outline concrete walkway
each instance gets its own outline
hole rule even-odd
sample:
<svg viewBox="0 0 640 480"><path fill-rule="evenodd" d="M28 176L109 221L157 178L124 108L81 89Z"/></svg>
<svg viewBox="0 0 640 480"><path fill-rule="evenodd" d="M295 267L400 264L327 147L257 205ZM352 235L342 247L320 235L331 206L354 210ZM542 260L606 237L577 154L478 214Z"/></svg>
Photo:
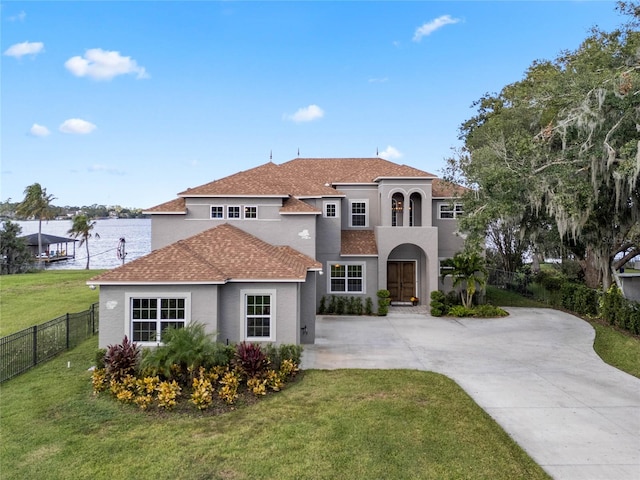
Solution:
<svg viewBox="0 0 640 480"><path fill-rule="evenodd" d="M605 364L593 351L594 329L578 317L550 309L508 308L511 316L500 319L456 319L432 317L406 306L404 310L395 308L385 317L317 317L315 345L304 346L302 369L330 369L349 368L382 369L406 368L439 372L455 380L553 478L560 480L640 480L640 380Z"/></svg>

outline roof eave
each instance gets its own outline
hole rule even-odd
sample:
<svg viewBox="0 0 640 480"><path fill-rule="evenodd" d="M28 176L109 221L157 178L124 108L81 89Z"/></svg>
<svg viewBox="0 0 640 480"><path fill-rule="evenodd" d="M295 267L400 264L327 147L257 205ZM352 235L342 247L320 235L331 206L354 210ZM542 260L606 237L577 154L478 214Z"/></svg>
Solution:
<svg viewBox="0 0 640 480"><path fill-rule="evenodd" d="M156 215L160 214L165 215L186 215L187 211L180 212L172 211L142 211L143 214L150 215Z"/></svg>

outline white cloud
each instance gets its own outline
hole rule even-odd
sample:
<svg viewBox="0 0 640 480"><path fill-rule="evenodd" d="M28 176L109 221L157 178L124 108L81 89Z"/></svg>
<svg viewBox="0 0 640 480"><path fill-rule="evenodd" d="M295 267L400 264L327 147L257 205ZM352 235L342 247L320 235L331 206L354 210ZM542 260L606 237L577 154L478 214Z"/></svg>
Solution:
<svg viewBox="0 0 640 480"><path fill-rule="evenodd" d="M126 173L125 172L116 168L101 164L95 164L88 168L89 172L102 172L115 175L123 175Z"/></svg>
<svg viewBox="0 0 640 480"><path fill-rule="evenodd" d="M66 120L60 125L59 130L64 133L73 134L88 134L97 128L96 125L84 120L76 118Z"/></svg>
<svg viewBox="0 0 640 480"><path fill-rule="evenodd" d="M19 58L25 55L35 55L42 52L44 48L44 44L41 42L30 42L26 41L24 42L15 44L9 47L4 53L4 55Z"/></svg>
<svg viewBox="0 0 640 480"><path fill-rule="evenodd" d="M119 52L115 51L108 51L98 48L87 50L83 57L79 56L74 56L65 62L65 66L74 76L83 77L87 76L96 80L110 80L116 76L128 74L136 74L136 79L145 79L149 77L144 67L139 66L135 60L127 56L121 56Z"/></svg>
<svg viewBox="0 0 640 480"><path fill-rule="evenodd" d="M286 120L290 120L297 123L314 121L315 120L324 117L324 112L318 105L312 104L307 107L299 108L295 113L290 115L286 114L282 117Z"/></svg>
<svg viewBox="0 0 640 480"><path fill-rule="evenodd" d="M424 24L418 28L416 30L413 37L413 42L418 42L423 38L421 37L427 36L439 29L447 25L459 23L461 19L453 18L449 15L444 15Z"/></svg>
<svg viewBox="0 0 640 480"><path fill-rule="evenodd" d="M380 152L378 156L385 159L389 160L393 160L401 158L403 155L402 153L392 146L388 145L386 149Z"/></svg>
<svg viewBox="0 0 640 480"><path fill-rule="evenodd" d="M23 22L26 17L26 13L23 11L21 11L21 12L15 15L11 16L10 15L7 19L12 22L18 21Z"/></svg>
<svg viewBox="0 0 640 480"><path fill-rule="evenodd" d="M51 133L47 127L34 123L29 132L32 136L39 137L43 137L47 136Z"/></svg>
<svg viewBox="0 0 640 480"><path fill-rule="evenodd" d="M384 83L388 82L388 77L384 77L382 78L371 78L367 81L370 83Z"/></svg>

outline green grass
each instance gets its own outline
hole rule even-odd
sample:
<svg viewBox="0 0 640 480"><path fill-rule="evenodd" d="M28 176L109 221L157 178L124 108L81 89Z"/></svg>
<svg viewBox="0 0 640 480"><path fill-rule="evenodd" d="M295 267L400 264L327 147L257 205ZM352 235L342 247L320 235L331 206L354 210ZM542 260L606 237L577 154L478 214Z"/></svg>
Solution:
<svg viewBox="0 0 640 480"><path fill-rule="evenodd" d="M2 400L1 421L0 465L3 480L31 478L63 479L162 478L199 479L357 479L370 478L417 479L542 479L548 477L473 400L450 379L435 373L403 370L371 371L360 370L306 371L300 380L278 393L224 415L214 416L198 413L173 415L145 413L134 407L118 404L107 395L92 396L88 370L97 344L92 338L72 351L0 386Z"/></svg>
<svg viewBox="0 0 640 480"><path fill-rule="evenodd" d="M486 301L491 304L497 306L506 307L510 306L515 307L545 308L548 306L543 303L525 297L513 291L502 289L492 286L486 286Z"/></svg>
<svg viewBox="0 0 640 480"><path fill-rule="evenodd" d="M594 343L594 349L605 362L640 379L640 337L633 336L627 332L622 332L606 324L596 321L590 322L596 331L596 337Z"/></svg>
<svg viewBox="0 0 640 480"><path fill-rule="evenodd" d="M66 314L80 312L88 309L91 304L97 302L99 297L99 291L90 289L85 282L90 278L98 274L104 270L55 270L21 274L0 276L0 336L4 336L34 325L39 324Z"/></svg>

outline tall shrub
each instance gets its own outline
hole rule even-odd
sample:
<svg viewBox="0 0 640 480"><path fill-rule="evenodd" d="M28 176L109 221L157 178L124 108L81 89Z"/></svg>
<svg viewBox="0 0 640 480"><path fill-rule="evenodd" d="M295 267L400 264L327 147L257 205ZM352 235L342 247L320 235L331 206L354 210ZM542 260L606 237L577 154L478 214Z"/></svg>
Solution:
<svg viewBox="0 0 640 480"><path fill-rule="evenodd" d="M383 316L387 316L389 306L391 301L390 300L390 291L383 289L377 291L378 303L378 315Z"/></svg>

